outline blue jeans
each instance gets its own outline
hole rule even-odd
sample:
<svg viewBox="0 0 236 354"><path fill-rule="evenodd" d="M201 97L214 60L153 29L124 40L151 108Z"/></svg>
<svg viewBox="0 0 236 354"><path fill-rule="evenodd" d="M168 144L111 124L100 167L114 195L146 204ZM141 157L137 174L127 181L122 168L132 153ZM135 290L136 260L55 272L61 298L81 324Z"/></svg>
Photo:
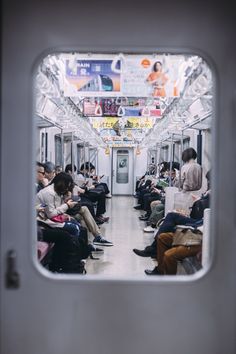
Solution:
<svg viewBox="0 0 236 354"><path fill-rule="evenodd" d="M157 235L168 232L174 232L176 228L177 225L186 225L190 226L195 227L199 226L203 224L203 220L202 219L198 220L188 217L187 217L175 212L171 212L166 215L166 216L158 231Z"/></svg>

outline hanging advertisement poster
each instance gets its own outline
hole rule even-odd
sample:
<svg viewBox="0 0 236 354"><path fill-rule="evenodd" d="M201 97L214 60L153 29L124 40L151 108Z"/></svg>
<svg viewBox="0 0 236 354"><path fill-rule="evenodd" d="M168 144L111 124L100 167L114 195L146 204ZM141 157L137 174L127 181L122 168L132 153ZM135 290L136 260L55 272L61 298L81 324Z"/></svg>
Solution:
<svg viewBox="0 0 236 354"><path fill-rule="evenodd" d="M83 102L83 115L86 116L95 116L95 112L97 103L93 98L93 101L92 101L89 99L84 99Z"/></svg>
<svg viewBox="0 0 236 354"><path fill-rule="evenodd" d="M94 128L99 130L104 129L112 129L116 131L117 130L122 128L125 129L149 129L153 127L153 119L150 117L130 117L126 119L125 120L124 122L122 118L108 117L98 117L94 118L95 117L91 118L91 123L93 127Z"/></svg>
<svg viewBox="0 0 236 354"><path fill-rule="evenodd" d="M134 117L129 117L127 121L127 123L125 127L130 128L137 129L141 128L142 129L151 129L153 126L153 122L152 118L148 117L142 117L138 118Z"/></svg>
<svg viewBox="0 0 236 354"><path fill-rule="evenodd" d="M92 118L92 124L93 128L100 130L101 129L113 129L113 127L117 124L119 120L118 118L111 117L108 117L104 118Z"/></svg>
<svg viewBox="0 0 236 354"><path fill-rule="evenodd" d="M146 57L136 56L128 56L123 59L122 66L122 74L121 83L123 95L127 96L158 97L175 97L180 95L178 84L179 80L179 68L186 58L178 56L159 55L151 56L144 56Z"/></svg>
<svg viewBox="0 0 236 354"><path fill-rule="evenodd" d="M65 60L65 74L67 83L64 87L64 96L72 96L74 95L91 97L92 96L115 96L120 95L120 68L121 62L117 59L115 69L114 64L112 59L71 59L69 58Z"/></svg>

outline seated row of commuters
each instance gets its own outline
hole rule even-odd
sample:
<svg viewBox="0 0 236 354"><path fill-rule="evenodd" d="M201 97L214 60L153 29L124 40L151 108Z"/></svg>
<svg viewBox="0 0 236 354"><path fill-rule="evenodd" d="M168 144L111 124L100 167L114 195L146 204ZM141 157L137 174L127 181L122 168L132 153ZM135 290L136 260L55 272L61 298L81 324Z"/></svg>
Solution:
<svg viewBox="0 0 236 354"><path fill-rule="evenodd" d="M79 186L74 183L72 176L72 165L67 165L64 172L60 172L56 174L54 165L50 162L44 164L37 162L36 205L37 210L38 232L39 241L51 242L55 243L52 270L67 273L83 273L83 266L82 257L87 258L89 254L100 253L104 251L94 246L113 246L112 242L105 239L102 235L98 225L108 222L109 218L102 215L106 212L106 194L110 193L107 186L96 183L89 188L85 185ZM88 243L87 229L94 236L93 245ZM85 170L87 166L82 169Z"/></svg>
<svg viewBox="0 0 236 354"><path fill-rule="evenodd" d="M151 257L156 259L158 265L152 270L148 269L144 272L148 275L160 275L167 274L172 275L176 274L178 261L182 261L186 257L196 256L201 250L201 243L189 246L179 245L173 246L177 232L177 225L184 225L198 232L202 232L203 218L203 213L205 208L209 208L210 202L210 172L207 172L206 177L208 183L206 192L199 197L191 193L192 201L192 206L188 213L181 211L176 211L168 213L165 218L165 196L162 186L158 184L154 186L151 180L144 180L144 175L137 185L136 194L140 203L133 208L140 210L145 210L146 214L139 217L141 220L146 221L147 225L144 229L144 232L152 232L154 235L154 239L151 245L147 246L144 250L132 249L136 255L144 257ZM188 194L202 188L202 169L200 165L195 162L197 155L196 151L192 148L188 148L183 152L182 157L184 163L178 181L173 170L169 178L172 178L174 182L181 186L182 193ZM170 174L169 171L164 168L162 172Z"/></svg>

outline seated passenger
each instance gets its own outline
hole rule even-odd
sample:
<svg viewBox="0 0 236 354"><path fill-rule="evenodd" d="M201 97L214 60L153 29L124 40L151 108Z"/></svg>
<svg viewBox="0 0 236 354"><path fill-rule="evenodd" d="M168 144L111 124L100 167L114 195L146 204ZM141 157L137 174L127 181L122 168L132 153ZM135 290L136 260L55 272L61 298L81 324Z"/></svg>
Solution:
<svg viewBox="0 0 236 354"><path fill-rule="evenodd" d="M159 221L164 217L164 213L165 209L164 204L159 200L155 200L157 201L152 201L150 205L151 209L151 214L147 222L147 227L144 228L143 231L149 233L153 233L155 230Z"/></svg>
<svg viewBox="0 0 236 354"><path fill-rule="evenodd" d="M158 187L158 184L155 186L152 184L149 192L144 194L143 197L143 208L145 212L147 213L139 217L139 219L144 221L148 220L151 214L151 202L159 200L160 202L161 200L164 205L164 191L163 193L162 188Z"/></svg>
<svg viewBox="0 0 236 354"><path fill-rule="evenodd" d="M56 175L63 171L63 170L62 166L58 165L56 166L55 167L55 175Z"/></svg>
<svg viewBox="0 0 236 354"><path fill-rule="evenodd" d="M39 191L36 197L36 204L44 206L47 219L45 222L52 227L58 227L62 228L68 232L73 235L79 236L80 232L80 224L72 218L66 213L69 209L74 207L78 203L68 199L65 203L64 199L65 195L73 188L73 182L72 178L67 173L62 172L57 175L49 185Z"/></svg>
<svg viewBox="0 0 236 354"><path fill-rule="evenodd" d="M144 195L150 191L153 185L152 181L149 179L147 179L144 183L140 184L139 188L138 189L139 194L138 195L138 203L135 207L134 205L134 209L139 210L143 209L144 207Z"/></svg>
<svg viewBox="0 0 236 354"><path fill-rule="evenodd" d="M90 178L92 178L94 182L93 183L94 187L99 189L100 187L100 190L102 186L102 190L104 190L106 197L106 198L110 198L112 197L110 193L110 191L108 187L107 183L103 182L101 182L101 180L103 176L100 176L96 175L95 168L95 166L90 163L90 166L88 162L87 169L89 172L89 165L90 167Z"/></svg>
<svg viewBox="0 0 236 354"><path fill-rule="evenodd" d="M135 197L138 198L139 196L140 191L141 187L145 185L145 175L144 175L136 181L135 193Z"/></svg>
<svg viewBox="0 0 236 354"><path fill-rule="evenodd" d="M82 198L80 202L82 206L87 206L90 212L95 220L97 224L101 224L109 220L109 218L107 217L103 217L102 215L105 211L105 195L103 192L99 193L88 193L91 192L96 187L92 186L87 186L85 182L81 187L74 183L73 190L73 195L78 195ZM72 165L68 164L65 169L65 172L72 176ZM95 216L94 207L94 202L97 202L97 209L96 214ZM76 172L76 167L74 164L74 172Z"/></svg>
<svg viewBox="0 0 236 354"><path fill-rule="evenodd" d="M156 256L156 245L158 237L161 233L175 232L177 225L188 225L193 227L197 227L203 225L203 213L205 208L209 208L210 202L210 172L207 172L206 177L208 181L208 189L205 194L202 195L202 197L194 202L190 216L187 216L177 212L168 213L155 236L155 239L151 245L146 247L144 250L133 249L134 253L140 256L145 257L151 257ZM194 204L195 206L199 199L203 201L203 207L199 213L194 213Z"/></svg>
<svg viewBox="0 0 236 354"><path fill-rule="evenodd" d="M177 271L177 267L178 261L180 261L187 257L195 256L200 252L202 247L199 240L199 244L188 246L181 245L175 246L172 245L175 237L175 233L171 232L164 233L160 233L160 234L157 240L157 259L158 265L152 270L146 269L145 272L148 275L176 275Z"/></svg>
<svg viewBox="0 0 236 354"><path fill-rule="evenodd" d="M49 184L53 179L55 175L55 167L54 163L47 161L49 162L44 163L45 173L45 179L47 180L47 184Z"/></svg>
<svg viewBox="0 0 236 354"><path fill-rule="evenodd" d="M68 173L61 172L55 177L49 186L44 188L37 196L37 201L43 205L45 205L45 211L47 218L52 220L46 222L52 226L57 227L61 227L66 230L72 234L79 235L80 229L81 227L79 221L81 217L84 220L85 224L94 236L93 244L99 244L105 246L112 246L113 244L102 237L100 231L97 226L91 214L86 206L78 206L78 202L72 200L71 195L74 185L72 177ZM55 216L64 215L64 219L58 226ZM73 209L77 206L76 210L72 213ZM53 225L52 222L57 223ZM71 214L74 218L70 216ZM80 216L77 216L78 213Z"/></svg>
<svg viewBox="0 0 236 354"><path fill-rule="evenodd" d="M104 217L103 215L106 211L106 197L105 192L103 188L98 188L94 185L87 187L87 186L86 182L82 187L85 191L84 196L90 200L95 203L97 203L96 215L96 219L102 221L102 222L110 220L109 219L109 217ZM86 164L82 164L80 169L79 176L84 176L82 177L90 178L88 167Z"/></svg>
<svg viewBox="0 0 236 354"><path fill-rule="evenodd" d="M44 164L37 162L36 165L36 193L37 193L47 185L48 183L49 182L45 181L45 173Z"/></svg>
<svg viewBox="0 0 236 354"><path fill-rule="evenodd" d="M100 181L100 180L103 176L99 177L101 176L96 175L95 171L95 167L92 163L88 162L85 162L87 163L81 165L80 171L80 175L85 177L86 178L90 178L94 181L92 183L95 188L104 192L107 198L111 198L111 195L108 187L106 183Z"/></svg>

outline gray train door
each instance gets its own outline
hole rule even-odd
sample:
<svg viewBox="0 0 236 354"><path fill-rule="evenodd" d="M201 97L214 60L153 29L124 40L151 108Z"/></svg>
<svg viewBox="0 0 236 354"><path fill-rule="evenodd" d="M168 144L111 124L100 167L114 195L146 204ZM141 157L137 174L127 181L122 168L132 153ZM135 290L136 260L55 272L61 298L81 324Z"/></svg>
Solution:
<svg viewBox="0 0 236 354"><path fill-rule="evenodd" d="M113 163L112 172L112 194L117 195L129 195L133 194L133 149L127 148L112 148L112 159Z"/></svg>
<svg viewBox="0 0 236 354"><path fill-rule="evenodd" d="M37 0L24 1L4 0L3 5L2 25L1 92L1 309L1 354L94 354L206 354L236 354L236 282L235 278L236 262L235 157L235 99L236 81L235 12L224 3L220 6L207 2L201 5L190 1L142 2L121 0L119 4L106 1L95 2L71 0L57 2ZM161 48L175 53L188 52L202 56L210 63L215 76L216 96L215 123L213 138L212 161L213 166L211 236L211 262L205 274L187 277L146 278L143 274L136 279L107 279L90 276L52 276L36 264L36 232L34 207L35 183L35 132L32 113L33 92L32 73L37 62L48 53L64 50L76 50L80 52L106 52L154 53Z"/></svg>

